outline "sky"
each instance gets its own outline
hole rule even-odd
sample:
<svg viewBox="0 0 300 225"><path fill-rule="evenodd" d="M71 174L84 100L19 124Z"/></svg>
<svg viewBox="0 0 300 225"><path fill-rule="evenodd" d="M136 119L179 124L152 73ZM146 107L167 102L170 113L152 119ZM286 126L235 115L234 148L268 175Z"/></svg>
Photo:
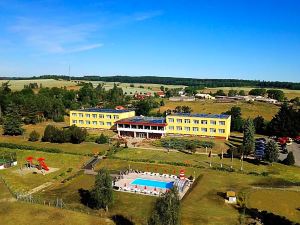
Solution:
<svg viewBox="0 0 300 225"><path fill-rule="evenodd" d="M69 64L72 76L93 75L109 76L114 75L124 75L141 76L146 75L203 78L228 78L300 82L300 0L294 0L143 0L0 0L0 76L28 76L48 74L68 74Z"/></svg>

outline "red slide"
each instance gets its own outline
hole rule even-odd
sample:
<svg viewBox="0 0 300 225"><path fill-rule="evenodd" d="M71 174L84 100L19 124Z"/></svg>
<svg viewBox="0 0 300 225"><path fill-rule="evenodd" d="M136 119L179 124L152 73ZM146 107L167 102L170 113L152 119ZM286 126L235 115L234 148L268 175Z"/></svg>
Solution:
<svg viewBox="0 0 300 225"><path fill-rule="evenodd" d="M40 164L41 168L47 171L49 171L49 169L45 162L43 161L41 161Z"/></svg>

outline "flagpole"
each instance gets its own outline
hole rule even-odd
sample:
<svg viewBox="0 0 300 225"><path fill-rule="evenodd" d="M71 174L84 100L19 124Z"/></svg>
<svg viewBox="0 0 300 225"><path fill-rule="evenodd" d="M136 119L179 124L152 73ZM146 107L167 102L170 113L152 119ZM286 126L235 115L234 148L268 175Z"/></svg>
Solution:
<svg viewBox="0 0 300 225"><path fill-rule="evenodd" d="M210 151L210 167L212 167L212 148Z"/></svg>
<svg viewBox="0 0 300 225"><path fill-rule="evenodd" d="M231 151L231 170L233 167L233 151Z"/></svg>
<svg viewBox="0 0 300 225"><path fill-rule="evenodd" d="M241 162L241 170L240 168L241 172L243 169L243 155L242 153Z"/></svg>
<svg viewBox="0 0 300 225"><path fill-rule="evenodd" d="M222 149L221 160L221 169L223 166L223 151Z"/></svg>

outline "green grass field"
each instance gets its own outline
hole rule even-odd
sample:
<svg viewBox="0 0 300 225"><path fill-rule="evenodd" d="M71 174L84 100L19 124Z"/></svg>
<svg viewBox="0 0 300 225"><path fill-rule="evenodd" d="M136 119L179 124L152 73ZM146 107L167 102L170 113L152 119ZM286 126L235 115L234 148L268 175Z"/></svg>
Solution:
<svg viewBox="0 0 300 225"><path fill-rule="evenodd" d="M244 90L247 95L249 91L255 87L221 87L217 88L207 88L203 90L198 90L205 93L210 93L210 92L214 93L218 90L222 89L227 94L229 90ZM296 97L300 97L300 90L281 89L280 89L281 90L285 93L285 96L289 99L295 98Z"/></svg>
<svg viewBox="0 0 300 225"><path fill-rule="evenodd" d="M49 87L47 88L57 87L59 88L64 87L75 86L76 84L75 82L71 81L60 80L48 79L39 79L35 80L9 80L10 88L14 91L18 91L24 88L24 85L28 85L31 83L37 83L39 86L42 85L42 87ZM9 81L7 80L1 80L0 82L0 86L3 83Z"/></svg>
<svg viewBox="0 0 300 225"><path fill-rule="evenodd" d="M53 125L61 128L69 125L65 122L59 123L48 121L50 122L45 122L34 125L24 125L25 133L21 136L8 136L0 135L0 142L4 142L24 145L33 146L41 148L54 148L59 149L67 153L88 154L92 154L96 152L100 153L104 152L109 148L108 144L97 144L93 141L89 142L84 142L80 144L64 143L60 144L56 143L42 142L40 141L36 142L32 142L28 141L29 135L33 130L37 131L40 135L42 137L44 130L47 125ZM100 133L104 133L106 135L111 136L115 134L111 131L88 130L89 135L94 139L100 135ZM2 128L0 128L0 132L2 135Z"/></svg>
<svg viewBox="0 0 300 225"><path fill-rule="evenodd" d="M18 164L19 165L5 170L0 171L0 175L6 180L14 191L21 192L27 191L32 189L42 184L50 181L55 183L56 181L58 182L77 172L88 159L88 157L82 156L73 155L65 154L59 154L49 153L34 151L20 150L16 150L0 148L0 151L15 152L17 153ZM60 169L44 176L40 174L36 174L30 173L22 175L16 172L22 167L24 168L25 163L28 156L32 156L35 158L44 157L46 164L50 167L56 168ZM71 172L67 172L69 168L73 168Z"/></svg>
<svg viewBox="0 0 300 225"><path fill-rule="evenodd" d="M20 224L25 225L39 224L40 225L70 225L68 224L77 225L83 225L81 224L92 225L96 224L103 225L110 225L115 224L109 219L105 218L101 218L97 216L88 215L83 213L49 207L47 206L37 205L21 202L6 203L0 203L0 212L1 224L12 225Z"/></svg>
<svg viewBox="0 0 300 225"><path fill-rule="evenodd" d="M300 192L290 191L268 190L256 190L258 191L253 191L248 194L249 199L247 205L248 208L255 208L272 212L275 214L283 216L293 221L298 222L300 221Z"/></svg>
<svg viewBox="0 0 300 225"><path fill-rule="evenodd" d="M232 106L237 106L241 108L242 116L244 118L254 118L259 115L264 117L265 119L270 121L274 115L278 112L279 108L278 106L271 104L258 102L248 103L244 102L222 103L217 103L210 100L203 101L187 102L173 102L165 99L165 105L159 108L162 113L168 109L175 109L176 106L180 106L185 105L191 107L194 113L208 113L217 114L225 112L229 110ZM157 112L157 109L153 110Z"/></svg>

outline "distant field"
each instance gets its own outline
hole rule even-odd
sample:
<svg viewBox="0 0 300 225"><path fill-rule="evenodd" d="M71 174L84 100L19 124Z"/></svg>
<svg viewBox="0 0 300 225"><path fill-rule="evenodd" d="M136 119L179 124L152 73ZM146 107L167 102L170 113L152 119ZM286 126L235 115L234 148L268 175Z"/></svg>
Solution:
<svg viewBox="0 0 300 225"><path fill-rule="evenodd" d="M185 105L190 107L193 109L193 113L209 113L216 114L224 112L229 110L231 107L236 106L241 107L242 113L242 117L245 118L249 118L247 117L254 118L260 115L264 117L265 119L270 121L273 117L278 111L279 107L272 104L258 102L248 103L244 102L222 103L218 103L214 102L211 100L202 101L188 102L174 102L167 100L165 100L165 106L160 107L160 111L163 112L167 110L168 109L175 109L176 106L180 106Z"/></svg>
<svg viewBox="0 0 300 225"><path fill-rule="evenodd" d="M227 94L229 90L244 90L248 95L248 92L252 89L256 87L219 87L217 88L207 88L203 90L199 90L202 92L206 93L210 93L210 92L214 93L218 90L222 89ZM300 90L281 89L280 89L278 90L282 90L285 94L285 95L288 99L292 99L296 97L300 97Z"/></svg>
<svg viewBox="0 0 300 225"><path fill-rule="evenodd" d="M11 85L10 88L14 91L16 91L20 90L24 88L24 85L27 85L31 83L36 83L40 86L41 83L42 85L42 87L50 87L48 88L57 87L59 88L64 87L75 86L76 84L75 82L71 81L60 80L48 79L39 79L35 80L10 80L9 83ZM0 84L1 84L8 81L9 80L0 80Z"/></svg>

